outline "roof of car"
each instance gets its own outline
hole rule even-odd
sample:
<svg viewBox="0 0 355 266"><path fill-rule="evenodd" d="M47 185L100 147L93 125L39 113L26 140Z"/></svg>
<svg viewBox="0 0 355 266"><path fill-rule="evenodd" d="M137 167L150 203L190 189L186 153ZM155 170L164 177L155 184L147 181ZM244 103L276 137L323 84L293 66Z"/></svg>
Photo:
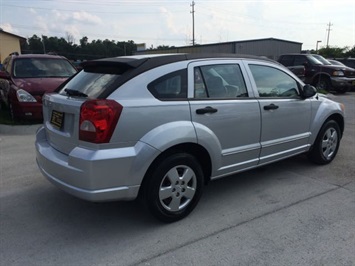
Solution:
<svg viewBox="0 0 355 266"><path fill-rule="evenodd" d="M224 58L247 59L255 59L276 62L272 60L267 58L257 56L236 54L219 54L215 53L205 54L201 53L191 54L177 53L175 54L154 54L140 55L126 56L107 58L89 61L82 63L83 67L90 65L97 65L124 64L133 68L136 68L144 63L152 66L153 67L170 63L181 61L197 59L214 58Z"/></svg>
<svg viewBox="0 0 355 266"><path fill-rule="evenodd" d="M156 54L142 55L126 56L107 58L83 62L81 66L85 69L101 67L105 66L106 67L122 67L128 69L135 69L141 73L154 68L164 65L181 61L191 60L198 59L215 59L222 58L226 59L230 58L239 59L255 59L262 60L279 64L279 63L273 60L268 58L250 55L232 54L204 54L200 53L192 54L185 54L181 53L179 54Z"/></svg>
<svg viewBox="0 0 355 266"><path fill-rule="evenodd" d="M47 54L12 54L11 56L15 58L64 58L63 56Z"/></svg>

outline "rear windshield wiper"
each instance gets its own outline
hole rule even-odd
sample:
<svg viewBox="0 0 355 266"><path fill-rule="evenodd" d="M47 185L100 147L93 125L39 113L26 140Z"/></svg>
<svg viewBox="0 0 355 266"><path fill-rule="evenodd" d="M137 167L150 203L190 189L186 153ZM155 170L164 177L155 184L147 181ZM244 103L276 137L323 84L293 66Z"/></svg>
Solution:
<svg viewBox="0 0 355 266"><path fill-rule="evenodd" d="M88 97L88 95L77 90L69 89L65 89L64 91L68 94L66 95L73 96L84 97Z"/></svg>

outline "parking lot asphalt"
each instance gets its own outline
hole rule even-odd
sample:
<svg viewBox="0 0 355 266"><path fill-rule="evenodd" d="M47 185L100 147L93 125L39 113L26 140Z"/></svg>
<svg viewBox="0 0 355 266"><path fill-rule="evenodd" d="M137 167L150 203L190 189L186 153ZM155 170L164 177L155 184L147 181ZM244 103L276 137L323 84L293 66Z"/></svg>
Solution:
<svg viewBox="0 0 355 266"><path fill-rule="evenodd" d="M89 203L73 197L52 186L40 173L35 162L34 135L39 125L11 127L0 125L0 265L318 265L355 265L355 92L330 97L346 105L346 128L337 157L330 165L318 166L310 163L304 155L285 160L268 166L215 181L206 186L199 205L186 219L172 224L163 224L154 220L138 202Z"/></svg>

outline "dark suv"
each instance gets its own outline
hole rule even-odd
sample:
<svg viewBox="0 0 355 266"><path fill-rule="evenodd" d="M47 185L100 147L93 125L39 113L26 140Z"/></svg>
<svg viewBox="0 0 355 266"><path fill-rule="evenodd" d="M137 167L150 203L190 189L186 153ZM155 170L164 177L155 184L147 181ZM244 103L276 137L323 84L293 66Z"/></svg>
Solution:
<svg viewBox="0 0 355 266"><path fill-rule="evenodd" d="M39 120L43 119L42 110L42 97L45 92L52 92L69 77L78 72L75 68L65 57L53 55L46 55L34 54L20 55L15 53L8 56L4 61L0 71L0 105L4 104L10 108L11 115L14 120L24 119Z"/></svg>
<svg viewBox="0 0 355 266"><path fill-rule="evenodd" d="M333 65L320 55L310 54L286 54L280 56L278 61L282 64L288 67L295 66L305 66L305 82L313 85L319 90L325 90L330 91L334 90L341 93L345 93L347 91L352 87L355 86L355 70L349 67L339 66Z"/></svg>

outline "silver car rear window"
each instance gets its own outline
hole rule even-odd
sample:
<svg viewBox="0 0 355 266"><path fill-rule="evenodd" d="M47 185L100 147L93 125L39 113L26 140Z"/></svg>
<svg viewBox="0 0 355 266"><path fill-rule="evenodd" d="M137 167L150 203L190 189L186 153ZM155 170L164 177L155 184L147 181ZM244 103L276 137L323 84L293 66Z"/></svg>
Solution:
<svg viewBox="0 0 355 266"><path fill-rule="evenodd" d="M66 89L73 90L77 91L86 95L90 98L96 98L100 96L105 90L110 89L118 82L121 75L117 74L98 73L82 71L73 78L61 89L59 93L63 95L67 95Z"/></svg>

